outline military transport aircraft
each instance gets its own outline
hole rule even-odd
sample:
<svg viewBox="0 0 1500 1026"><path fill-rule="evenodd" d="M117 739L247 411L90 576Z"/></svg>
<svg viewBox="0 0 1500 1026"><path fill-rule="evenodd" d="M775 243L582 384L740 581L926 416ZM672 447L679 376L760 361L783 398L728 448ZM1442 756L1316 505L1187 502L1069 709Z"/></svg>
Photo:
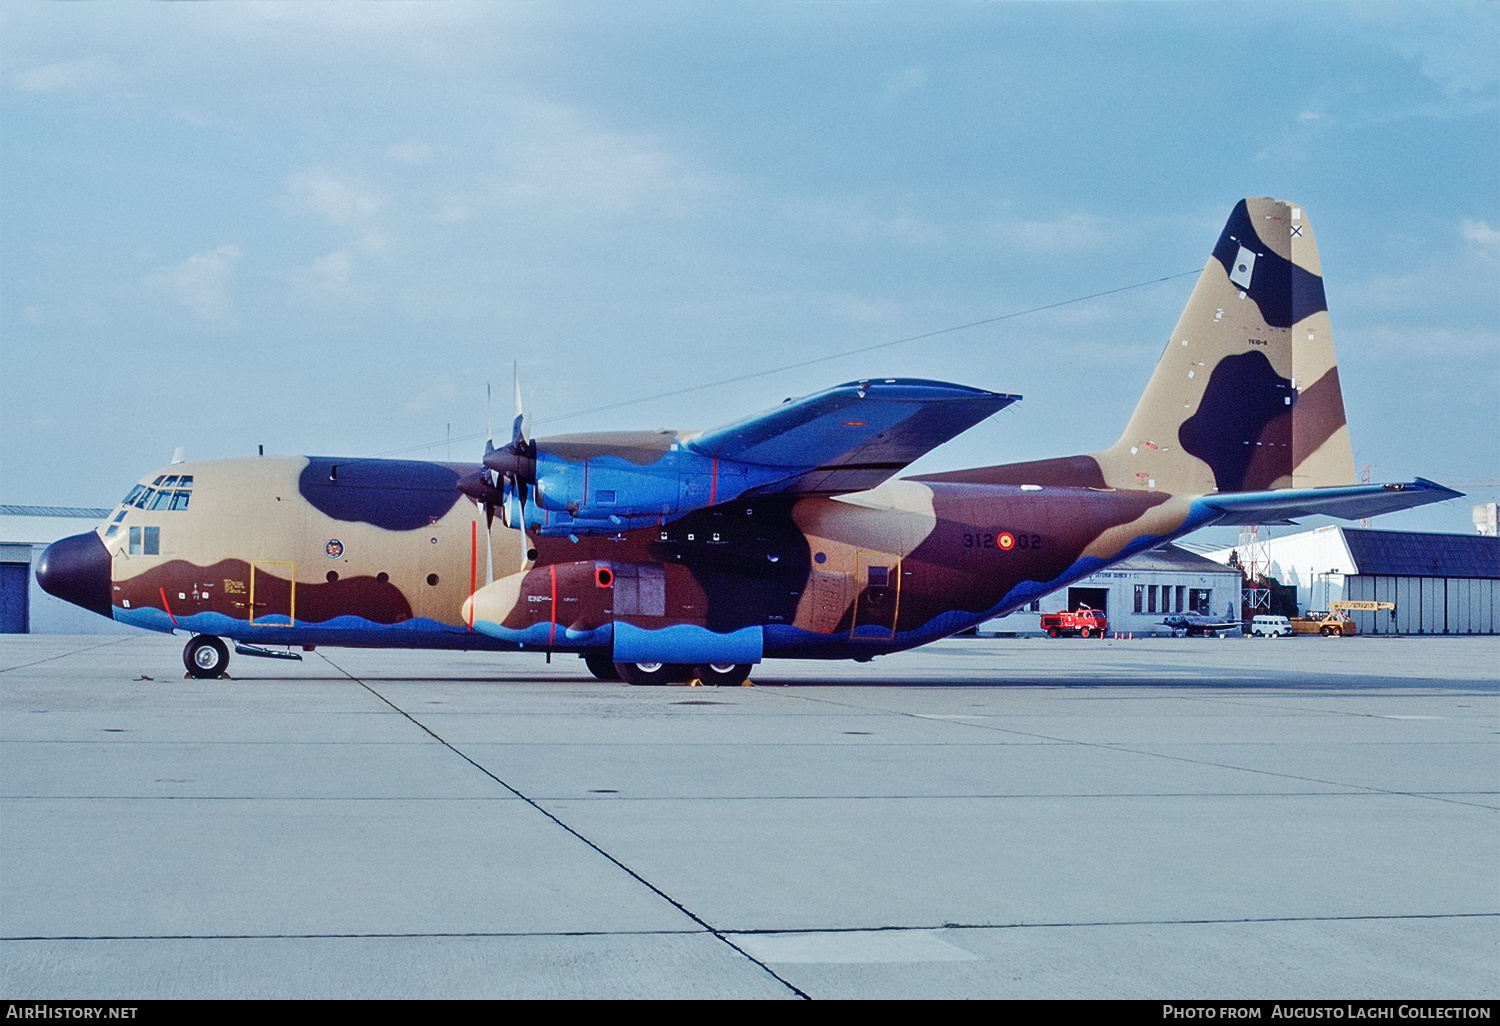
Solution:
<svg viewBox="0 0 1500 1026"><path fill-rule="evenodd" d="M1316 245L1301 207L1258 197L1236 205L1124 433L1112 447L1092 454L893 479L910 462L1020 397L929 380L873 378L844 384L716 430L606 433L529 439L519 416L506 446L489 445L481 465L325 457L246 458L180 463L144 477L99 528L50 545L37 566L38 581L49 593L118 621L162 632L190 632L183 662L194 677L217 678L228 665L228 638L249 655L326 645L578 653L596 677L636 683L740 683L763 658L869 658L931 642L1022 606L1123 559L1211 524L1267 524L1319 513L1353 520L1459 496L1429 481L1357 485Z"/></svg>

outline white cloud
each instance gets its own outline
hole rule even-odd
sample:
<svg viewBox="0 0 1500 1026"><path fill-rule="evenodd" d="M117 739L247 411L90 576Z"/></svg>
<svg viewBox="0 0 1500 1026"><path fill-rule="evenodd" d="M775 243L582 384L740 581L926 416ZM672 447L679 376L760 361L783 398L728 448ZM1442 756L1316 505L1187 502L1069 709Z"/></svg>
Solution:
<svg viewBox="0 0 1500 1026"><path fill-rule="evenodd" d="M427 143L419 139L414 138L388 146L385 152L391 158L401 163L412 165L423 165L430 162L433 154L432 147Z"/></svg>
<svg viewBox="0 0 1500 1026"><path fill-rule="evenodd" d="M1071 254L1099 248L1105 245L1110 235L1108 226L1103 219L1091 214L1075 212L1053 220L1033 220L1011 219L998 222L993 226L993 232L1012 245L1034 253L1057 254Z"/></svg>
<svg viewBox="0 0 1500 1026"><path fill-rule="evenodd" d="M332 290L345 286L349 283L353 269L353 261L348 249L340 249L313 260L310 269L312 280L326 290Z"/></svg>
<svg viewBox="0 0 1500 1026"><path fill-rule="evenodd" d="M222 325L232 324L235 320L230 291L234 269L242 255L237 246L225 245L214 250L196 254L175 265L158 268L145 277L145 284L150 291L169 297L179 303L195 316L208 323Z"/></svg>
<svg viewBox="0 0 1500 1026"><path fill-rule="evenodd" d="M291 176L287 181L291 207L300 212L321 217L340 225L349 225L365 221L380 211L384 205L383 198L359 183L341 179L329 173L320 171L304 171Z"/></svg>
<svg viewBox="0 0 1500 1026"><path fill-rule="evenodd" d="M808 231L849 241L888 240L912 247L928 247L941 245L949 241L949 234L937 223L911 212L893 208L892 202L872 197L851 196L786 202L781 210L783 219L796 226L798 231Z"/></svg>
<svg viewBox="0 0 1500 1026"><path fill-rule="evenodd" d="M512 136L525 142L503 155L509 167L499 183L500 198L508 204L546 204L559 210L612 214L626 214L645 208L657 216L680 216L697 207L702 197L718 188L653 137L601 127L573 108L552 104L529 104L518 106Z"/></svg>
<svg viewBox="0 0 1500 1026"><path fill-rule="evenodd" d="M893 100L924 87L928 81L928 75L924 67L914 66L905 69L887 78L884 90L884 99Z"/></svg>
<svg viewBox="0 0 1500 1026"><path fill-rule="evenodd" d="M1500 255L1500 232L1484 221L1477 221L1469 219L1464 219L1461 224L1460 229L1463 238L1475 243L1491 256Z"/></svg>
<svg viewBox="0 0 1500 1026"><path fill-rule="evenodd" d="M12 78L18 88L26 92L47 92L81 90L109 85L120 78L119 68L108 58L91 56L72 60L47 64L18 73Z"/></svg>
<svg viewBox="0 0 1500 1026"><path fill-rule="evenodd" d="M1424 4L1417 9L1420 13L1413 17L1414 10L1406 5L1392 5L1388 13L1402 17L1398 31L1392 33L1393 47L1405 58L1417 61L1424 75L1441 84L1450 97L1463 92L1473 93L1492 88L1500 81L1500 62L1496 62L1494 46L1500 19L1493 4Z"/></svg>
<svg viewBox="0 0 1500 1026"><path fill-rule="evenodd" d="M412 416L421 416L437 411L458 409L461 403L469 399L467 391L459 388L451 375L443 374L431 379L413 392L407 392L408 397L402 406L403 412Z"/></svg>
<svg viewBox="0 0 1500 1026"><path fill-rule="evenodd" d="M890 301L871 301L850 296L837 299L832 308L832 312L840 318L863 324L877 324L893 320L899 312L899 307Z"/></svg>

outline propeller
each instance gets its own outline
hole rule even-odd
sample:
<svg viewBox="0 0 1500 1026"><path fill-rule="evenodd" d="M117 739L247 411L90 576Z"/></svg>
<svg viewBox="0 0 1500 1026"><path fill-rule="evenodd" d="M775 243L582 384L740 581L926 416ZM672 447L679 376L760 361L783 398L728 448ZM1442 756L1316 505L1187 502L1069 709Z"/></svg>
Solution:
<svg viewBox="0 0 1500 1026"><path fill-rule="evenodd" d="M492 528L496 504L503 499L500 487L501 482L493 471L487 467L466 475L459 479L457 486L461 492L483 505L485 511L487 530ZM487 433L485 449L485 457L495 450L491 394L490 386L487 382L486 391Z"/></svg>
<svg viewBox="0 0 1500 1026"><path fill-rule="evenodd" d="M491 390L487 384L487 437L483 459L484 468L464 476L456 483L459 490L484 506L487 528L492 528L496 507L500 507L505 526L517 529L524 528L524 511L531 489L536 483L536 446L534 441L527 438L527 417L522 403L518 367L514 371L515 414L512 423L511 439L507 445L497 448L494 437ZM512 499L517 501L521 515L512 518Z"/></svg>
<svg viewBox="0 0 1500 1026"><path fill-rule="evenodd" d="M524 511L530 488L536 484L536 444L526 437L526 416L522 401L517 368L514 383L514 395L515 413L512 424L512 436L509 444L499 449L488 443L483 460L485 467L500 478L501 499L507 512L507 527L521 528L523 523L509 524L510 497L515 495L522 513L521 519L524 523Z"/></svg>

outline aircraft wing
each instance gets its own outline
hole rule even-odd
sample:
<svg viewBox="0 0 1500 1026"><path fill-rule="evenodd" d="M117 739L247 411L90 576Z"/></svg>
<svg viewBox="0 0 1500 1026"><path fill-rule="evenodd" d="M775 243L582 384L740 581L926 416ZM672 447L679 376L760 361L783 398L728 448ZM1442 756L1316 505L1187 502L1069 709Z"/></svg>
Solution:
<svg viewBox="0 0 1500 1026"><path fill-rule="evenodd" d="M1422 478L1407 483L1351 485L1309 489L1294 489L1209 495L1198 501L1224 515L1215 522L1221 525L1285 523L1290 516L1327 515L1349 520L1365 518L1459 497L1463 494Z"/></svg>
<svg viewBox="0 0 1500 1026"><path fill-rule="evenodd" d="M851 382L805 397L732 425L700 434L686 444L693 450L718 459L767 468L783 468L787 475L754 489L755 494L838 494L864 490L878 485L927 452L1021 398L950 383L900 378Z"/></svg>

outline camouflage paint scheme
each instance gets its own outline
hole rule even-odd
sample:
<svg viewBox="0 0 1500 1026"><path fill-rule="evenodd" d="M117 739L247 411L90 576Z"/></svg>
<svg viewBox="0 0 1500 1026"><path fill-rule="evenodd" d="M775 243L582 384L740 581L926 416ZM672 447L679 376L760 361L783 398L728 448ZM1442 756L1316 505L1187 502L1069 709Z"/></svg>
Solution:
<svg viewBox="0 0 1500 1026"><path fill-rule="evenodd" d="M529 504L508 488L494 499L505 515L496 522L458 483L486 472L476 465L323 458L255 458L178 464L140 482L192 475L191 504L178 512L126 507L94 532L109 551L108 601L67 577L61 548L50 573L39 567L43 587L126 623L269 644L575 651L619 664L753 664L766 657L868 658L930 642L1022 606L1127 557L1213 523L1267 523L1319 512L1355 519L1457 495L1422 479L1403 485L1357 485L1316 246L1307 218L1295 204L1260 198L1237 204L1122 437L1107 451L893 480L917 456L1019 398L945 383L898 379L852 382L711 433L626 433L535 440ZM158 554L130 553L129 528L159 526Z"/></svg>

